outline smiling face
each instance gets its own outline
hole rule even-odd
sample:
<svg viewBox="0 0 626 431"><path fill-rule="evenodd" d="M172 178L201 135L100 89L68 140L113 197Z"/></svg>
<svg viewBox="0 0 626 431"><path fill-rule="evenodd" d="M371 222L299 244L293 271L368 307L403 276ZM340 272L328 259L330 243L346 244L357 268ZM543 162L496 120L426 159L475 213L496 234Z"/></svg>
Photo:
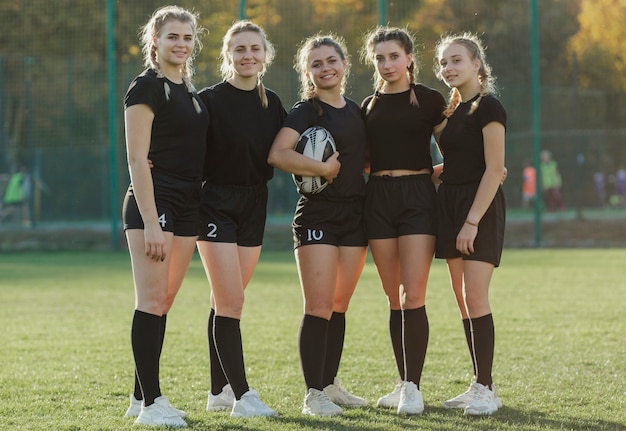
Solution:
<svg viewBox="0 0 626 431"><path fill-rule="evenodd" d="M258 74L263 72L266 55L263 40L259 34L251 31L244 31L233 36L230 41L228 54L231 65L235 71L235 75L244 78L252 77L256 78Z"/></svg>
<svg viewBox="0 0 626 431"><path fill-rule="evenodd" d="M347 65L347 61L343 59L340 54L334 47L326 45L322 45L319 47L311 50L308 57L306 75L316 88L320 90L330 90L336 88L340 89Z"/></svg>
<svg viewBox="0 0 626 431"><path fill-rule="evenodd" d="M400 85L408 85L409 81L407 70L413 61L413 57L411 53L407 54L398 42L394 41L386 41L375 44L374 53L374 57L377 71L380 76L387 84Z"/></svg>
<svg viewBox="0 0 626 431"><path fill-rule="evenodd" d="M191 24L182 22L177 20L170 20L163 25L158 36L154 38L154 43L157 48L157 59L162 69L179 68L190 58L194 48L194 36Z"/></svg>
<svg viewBox="0 0 626 431"><path fill-rule="evenodd" d="M462 88L479 84L478 79L478 72L480 68L480 61L471 57L470 53L466 47L457 43L452 43L440 49L439 60L439 71L440 75L446 84L450 87Z"/></svg>

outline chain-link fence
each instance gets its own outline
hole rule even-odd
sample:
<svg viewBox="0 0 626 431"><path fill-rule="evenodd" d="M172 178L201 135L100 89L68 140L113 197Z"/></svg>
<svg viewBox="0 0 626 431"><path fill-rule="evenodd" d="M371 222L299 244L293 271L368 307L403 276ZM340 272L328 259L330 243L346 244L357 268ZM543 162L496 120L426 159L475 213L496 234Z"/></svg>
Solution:
<svg viewBox="0 0 626 431"><path fill-rule="evenodd" d="M534 162L532 109L541 109L541 148L550 150L563 175L563 196L568 207L585 208L622 205L620 171L626 164L626 113L624 73L605 71L606 79L594 80L594 55L577 52L573 42L585 38L582 16L587 0L539 1L539 46L531 46L531 0L504 2L493 0L318 0L314 1L272 0L245 1L213 0L208 2L182 1L177 3L200 13L202 24L210 30L196 64L195 84L199 88L219 82L217 57L225 29L243 14L264 27L277 49L277 58L265 77L265 85L279 93L287 109L297 100L298 80L292 66L299 41L321 30L345 36L353 65L347 95L358 103L372 91L372 68L358 58L364 33L381 22L407 28L416 34L421 67L420 81L447 94L447 88L434 78L432 63L434 43L442 33L468 31L479 33L487 45L487 57L497 77L500 97L508 111L506 160L509 176L504 187L510 209L521 207L522 172L525 162ZM142 69L136 31L162 3L150 0L128 2L17 0L0 4L2 28L7 29L0 38L0 192L4 192L13 173L22 168L26 173L26 202L24 208L7 215L6 206L0 210L0 224L22 223L36 225L64 222L109 223L128 184L122 121L122 97L129 83ZM290 176L277 170L270 185L269 221L290 219L297 196ZM539 49L541 80L539 108L533 107L530 62L532 49ZM107 25L114 31L114 90L107 74ZM107 106L111 97L115 99L117 129L112 137ZM113 22L107 23L106 4L114 8ZM620 10L626 10L626 1L620 1Z"/></svg>

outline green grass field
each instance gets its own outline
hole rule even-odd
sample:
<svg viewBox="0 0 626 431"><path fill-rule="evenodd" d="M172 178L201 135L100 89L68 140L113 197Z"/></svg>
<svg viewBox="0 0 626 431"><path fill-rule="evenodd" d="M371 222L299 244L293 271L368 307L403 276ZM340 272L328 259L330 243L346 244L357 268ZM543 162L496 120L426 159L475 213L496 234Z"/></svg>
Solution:
<svg viewBox="0 0 626 431"><path fill-rule="evenodd" d="M465 390L471 379L469 356L443 262L435 261L431 273L427 303L431 332L422 385L426 409L422 416L406 418L374 407L377 398L392 390L397 378L387 331L387 306L373 264L369 260L347 316L347 339L339 377L349 390L370 400L369 408L348 410L341 418L310 418L300 413L304 389L297 353L297 332L303 307L292 253L264 252L248 292L242 325L248 380L265 402L279 412L279 418L231 419L226 412L208 414L204 409L208 387L208 363L206 341L209 289L199 261L196 257L170 316L162 360L162 389L174 405L187 411L190 430L327 430L372 431L414 429L429 430L626 430L626 250L546 249L505 250L501 268L496 270L490 294L496 326L496 356L493 375L505 407L489 418L469 418L441 407L442 401ZM0 254L0 326L2 330L0 373L0 430L133 430L132 420L123 417L132 388L133 370L129 331L134 301L128 254L121 253L48 253Z"/></svg>

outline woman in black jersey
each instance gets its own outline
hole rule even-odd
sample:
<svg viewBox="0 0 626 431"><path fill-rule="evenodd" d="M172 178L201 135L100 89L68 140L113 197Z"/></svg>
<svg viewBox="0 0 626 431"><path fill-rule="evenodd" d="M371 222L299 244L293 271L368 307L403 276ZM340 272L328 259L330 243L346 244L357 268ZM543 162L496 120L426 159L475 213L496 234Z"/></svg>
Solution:
<svg viewBox="0 0 626 431"><path fill-rule="evenodd" d="M299 349L301 364L307 389L302 410L304 414L326 416L342 414L340 405L357 406L367 405L366 401L347 392L336 377L342 353L345 330L345 314L365 262L367 246L363 222L363 200L365 193L364 171L366 139L364 126L357 103L343 96L349 65L344 45L340 38L318 35L307 39L298 50L294 66L300 76L302 100L294 106L275 140L269 155L270 164L293 174L325 177L330 184L318 194L301 196L296 207L293 225L296 258L304 300L304 314L299 333ZM338 151L325 162L316 161L296 152L294 148L299 136L314 124L326 128L334 138Z"/></svg>
<svg viewBox="0 0 626 431"><path fill-rule="evenodd" d="M399 414L421 414L424 408L420 384L429 335L429 328L425 305L426 287L436 241L437 196L431 176L433 172L430 146L433 129L442 122L445 99L438 91L414 82L417 68L413 50L414 45L409 32L398 28L379 27L367 36L362 56L374 65L376 72L375 94L363 100L362 109L366 123L371 173L368 180L365 210L366 227L370 248L390 307L389 332L400 380L392 392L378 399L377 406L396 409Z"/></svg>
<svg viewBox="0 0 626 431"><path fill-rule="evenodd" d="M472 33L445 37L437 44L435 73L452 89L449 106L444 113L447 119L442 124L438 141L444 158L443 172L440 178L442 182L438 189L439 213L436 258L446 258L452 286L464 324L466 337L473 364L475 379L466 392L445 402L445 408L463 408L466 415L492 414L502 405L492 381L492 369L494 354L494 325L488 297L489 287L494 268L499 266L503 245L505 218L505 199L500 185L505 172L504 163L506 113L501 103L494 95L494 78L486 61L481 41Z"/></svg>
<svg viewBox="0 0 626 431"><path fill-rule="evenodd" d="M274 58L274 48L267 38L262 28L248 21L239 21L232 25L223 38L221 71L224 81L202 90L199 95L208 108L211 118L208 134L201 207L201 224L197 246L212 290L211 307L208 324L208 332L211 384L206 409L210 411L230 409L232 417L273 416L277 414L261 401L257 392L249 388L245 372L240 325L245 289L259 260L266 219L267 183L272 177L274 169L266 162L270 147L285 117L286 113L278 96L262 85L261 77Z"/></svg>
<svg viewBox="0 0 626 431"><path fill-rule="evenodd" d="M126 416L131 417L137 416L135 423L157 426L185 427L184 412L172 407L161 393L159 382L159 366L167 314L181 285L193 255L198 231L198 213L206 134L209 118L206 108L197 95L191 82L193 57L200 47L197 17L185 9L173 6L158 9L143 28L141 40L147 69L132 82L124 99L127 154L131 183L126 194L123 206L123 219L132 265L136 301L131 333L136 375L135 388ZM149 160L155 165L150 169Z"/></svg>

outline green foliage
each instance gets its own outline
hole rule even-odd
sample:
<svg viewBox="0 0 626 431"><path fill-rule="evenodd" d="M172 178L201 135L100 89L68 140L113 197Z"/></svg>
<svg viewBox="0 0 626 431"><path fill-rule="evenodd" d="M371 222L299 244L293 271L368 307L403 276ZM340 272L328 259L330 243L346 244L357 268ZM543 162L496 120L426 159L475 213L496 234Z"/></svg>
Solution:
<svg viewBox="0 0 626 431"><path fill-rule="evenodd" d="M576 250L506 250L501 267L495 273L490 294L496 326L496 353L494 377L505 407L490 418L466 418L459 412L442 409L442 401L465 390L471 378L470 362L443 261L435 261L431 272L427 302L431 332L422 385L426 406L425 415L407 418L373 407L377 398L391 390L397 379L387 332L388 309L373 263L369 260L347 316L347 337L339 377L348 389L370 400L370 408L348 410L342 418L305 418L300 412L304 390L297 353L297 333L303 307L293 255L288 252L264 252L247 294L242 325L248 381L281 416L276 419L234 420L225 412L210 415L204 411L209 379L206 341L209 289L199 259L195 258L170 316L161 367L162 387L174 405L187 411L191 430L323 430L374 431L414 429L427 430L565 430L626 431L626 322L623 318L623 302L626 292L622 271L624 250ZM3 254L0 260L0 325L3 329L2 364L0 371L0 424L6 430L133 430L132 420L123 418L132 386L133 368L129 337L133 298L129 259L125 253Z"/></svg>
<svg viewBox="0 0 626 431"><path fill-rule="evenodd" d="M138 44L138 31L163 0L111 1L114 6L115 65L116 69L115 91L108 87L106 55L106 0L9 0L0 2L0 28L8 29L0 34L0 174L10 172L18 162L26 166L44 187L33 190L35 222L111 220L113 202L119 205L129 181L125 153L122 100L129 83L144 68ZM609 179L626 157L625 135L626 109L623 45L626 29L622 24L626 0L537 0L539 15L542 147L551 150L563 167L565 201L590 206L596 203L592 174L603 171ZM384 0L387 24L409 28L416 36L421 82L445 93L449 90L435 79L431 69L434 43L443 33L469 31L481 33L507 114L507 165L510 175L504 187L509 203L520 203L521 169L525 160L532 159L530 64L530 1L470 0ZM358 55L365 32L379 24L379 0L246 0L245 16L263 26L277 49L277 57L264 78L265 85L278 93L287 109L298 99L298 79L291 65L299 42L318 31L339 33L346 39L352 64L347 95L358 103L372 92L372 67L361 62ZM182 0L175 3L199 12L202 25L209 30L196 63L195 85L200 88L220 81L218 58L224 32L239 16L239 0ZM271 199L292 211L294 197L290 177L278 171L270 186ZM109 137L108 101L117 101L117 129L114 137ZM117 190L111 190L111 172L117 172Z"/></svg>

